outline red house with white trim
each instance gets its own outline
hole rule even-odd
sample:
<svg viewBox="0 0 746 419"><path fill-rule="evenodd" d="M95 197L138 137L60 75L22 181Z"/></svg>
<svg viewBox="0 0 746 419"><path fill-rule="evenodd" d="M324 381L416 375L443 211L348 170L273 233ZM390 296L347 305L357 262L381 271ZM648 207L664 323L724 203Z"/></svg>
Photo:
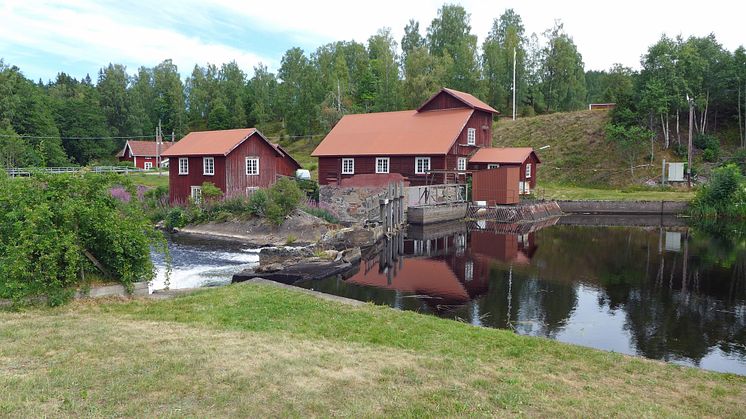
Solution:
<svg viewBox="0 0 746 419"><path fill-rule="evenodd" d="M157 143L154 141L128 140L125 144L123 148L117 155L119 161L129 161L133 162L134 166L141 169L150 169L158 166L157 158L158 152L157 147ZM161 145L161 154L168 150L173 143L164 141ZM161 159L161 165L167 161L167 159Z"/></svg>
<svg viewBox="0 0 746 419"><path fill-rule="evenodd" d="M198 201L201 197L201 185L206 182L211 182L223 191L225 198L246 196L258 188L266 188L274 184L279 176L294 176L296 170L302 166L280 146L272 143L260 132L254 128L193 132L188 134L162 154L169 159L169 196L171 204L184 204L191 198Z"/></svg>
<svg viewBox="0 0 746 419"><path fill-rule="evenodd" d="M345 115L311 154L319 159L318 171L320 184L359 184L352 178L390 177L395 176L413 185L422 185L428 183L445 183L445 171L454 173L467 170L468 160L478 149L491 146L493 117L500 113L471 94L443 88L415 110Z"/></svg>

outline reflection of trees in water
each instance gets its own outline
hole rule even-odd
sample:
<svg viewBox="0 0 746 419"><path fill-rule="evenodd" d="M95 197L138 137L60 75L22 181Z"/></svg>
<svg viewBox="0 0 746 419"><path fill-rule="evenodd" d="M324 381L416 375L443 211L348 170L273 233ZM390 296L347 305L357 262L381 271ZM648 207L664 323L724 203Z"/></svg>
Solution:
<svg viewBox="0 0 746 419"><path fill-rule="evenodd" d="M746 357L746 291L744 273L746 269L746 251L742 234L732 228L727 233L695 230L689 236L685 231L680 243L667 243L663 231L622 228L599 229L556 227L540 232L537 241L541 247L533 262L551 267L542 273L543 278L560 282L574 282L577 278L600 289L599 305L626 312L626 326L638 351L645 356L658 359L687 358L697 363L715 346L730 354ZM667 245L677 250L666 252Z"/></svg>

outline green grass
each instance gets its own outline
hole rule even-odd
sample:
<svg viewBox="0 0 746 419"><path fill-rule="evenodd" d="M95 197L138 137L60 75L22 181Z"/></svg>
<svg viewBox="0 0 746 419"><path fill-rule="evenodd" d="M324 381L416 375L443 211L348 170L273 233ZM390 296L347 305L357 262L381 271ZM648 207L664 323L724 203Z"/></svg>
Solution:
<svg viewBox="0 0 746 419"><path fill-rule="evenodd" d="M449 320L369 305L353 307L266 285L237 285L203 291L169 301L138 300L127 302L74 303L62 308L0 313L0 416L211 416L503 416L507 415L556 416L742 416L746 413L746 377L708 372L559 343L544 339L518 336L508 331L479 328Z"/></svg>
<svg viewBox="0 0 746 419"><path fill-rule="evenodd" d="M163 170L159 176L155 171L147 174L141 173L134 174L132 173L125 175L130 179L137 185L141 185L150 187L165 186L167 187L169 182L169 175L167 170Z"/></svg>
<svg viewBox="0 0 746 419"><path fill-rule="evenodd" d="M696 192L688 190L661 190L638 188L607 189L584 187L541 182L534 192L538 197L553 200L599 200L622 201L631 201L635 200L644 201L688 201L694 198Z"/></svg>

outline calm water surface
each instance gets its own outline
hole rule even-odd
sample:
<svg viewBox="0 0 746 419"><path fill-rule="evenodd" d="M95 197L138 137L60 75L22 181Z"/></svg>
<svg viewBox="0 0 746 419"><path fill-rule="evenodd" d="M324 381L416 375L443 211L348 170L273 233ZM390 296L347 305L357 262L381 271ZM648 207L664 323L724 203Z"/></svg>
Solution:
<svg viewBox="0 0 746 419"><path fill-rule="evenodd" d="M413 230L368 253L358 269L344 277L298 283L294 285L342 296L463 321L482 326L509 329L524 335L540 336L580 345L727 372L746 374L746 231L731 227L701 229L682 227L612 227L565 225L573 219L559 219L536 225L520 226L488 223L454 224ZM226 284L234 273L258 263L258 250L223 243L184 241L171 241L174 268L171 288ZM163 287L161 274L153 287Z"/></svg>

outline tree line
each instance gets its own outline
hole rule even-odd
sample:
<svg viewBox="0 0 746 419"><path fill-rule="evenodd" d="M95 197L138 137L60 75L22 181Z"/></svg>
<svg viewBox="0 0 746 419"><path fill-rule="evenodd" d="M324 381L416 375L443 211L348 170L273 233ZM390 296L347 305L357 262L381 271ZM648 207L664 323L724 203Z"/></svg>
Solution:
<svg viewBox="0 0 746 419"><path fill-rule="evenodd" d="M698 126L702 131L735 121L746 111L746 69L743 47L732 54L719 45L713 36L686 40L663 38L645 53L640 73L617 64L608 71L585 71L582 56L560 22L540 34L527 34L520 15L508 8L494 22L481 46L472 30L469 13L462 6L445 4L426 28L413 19L405 26L403 38L397 42L389 28L382 28L365 42L342 41L326 44L309 53L295 47L286 51L276 74L260 63L250 75L235 63L196 65L185 79L170 59L151 68L141 67L133 75L121 64L110 64L98 72L97 78L78 80L62 72L46 83L27 80L18 68L0 62L0 165L9 166L84 164L110 159L127 138L152 137L160 120L166 133L174 132L176 139L191 131L255 126L272 135L288 137L326 134L344 114L413 109L443 86L472 93L507 115L512 114L513 60L516 64L516 113L521 116L582 109L590 102L623 102L627 123L650 125L662 118L666 144L670 144L670 130L683 110L681 98L686 94L695 99L700 113Z"/></svg>

